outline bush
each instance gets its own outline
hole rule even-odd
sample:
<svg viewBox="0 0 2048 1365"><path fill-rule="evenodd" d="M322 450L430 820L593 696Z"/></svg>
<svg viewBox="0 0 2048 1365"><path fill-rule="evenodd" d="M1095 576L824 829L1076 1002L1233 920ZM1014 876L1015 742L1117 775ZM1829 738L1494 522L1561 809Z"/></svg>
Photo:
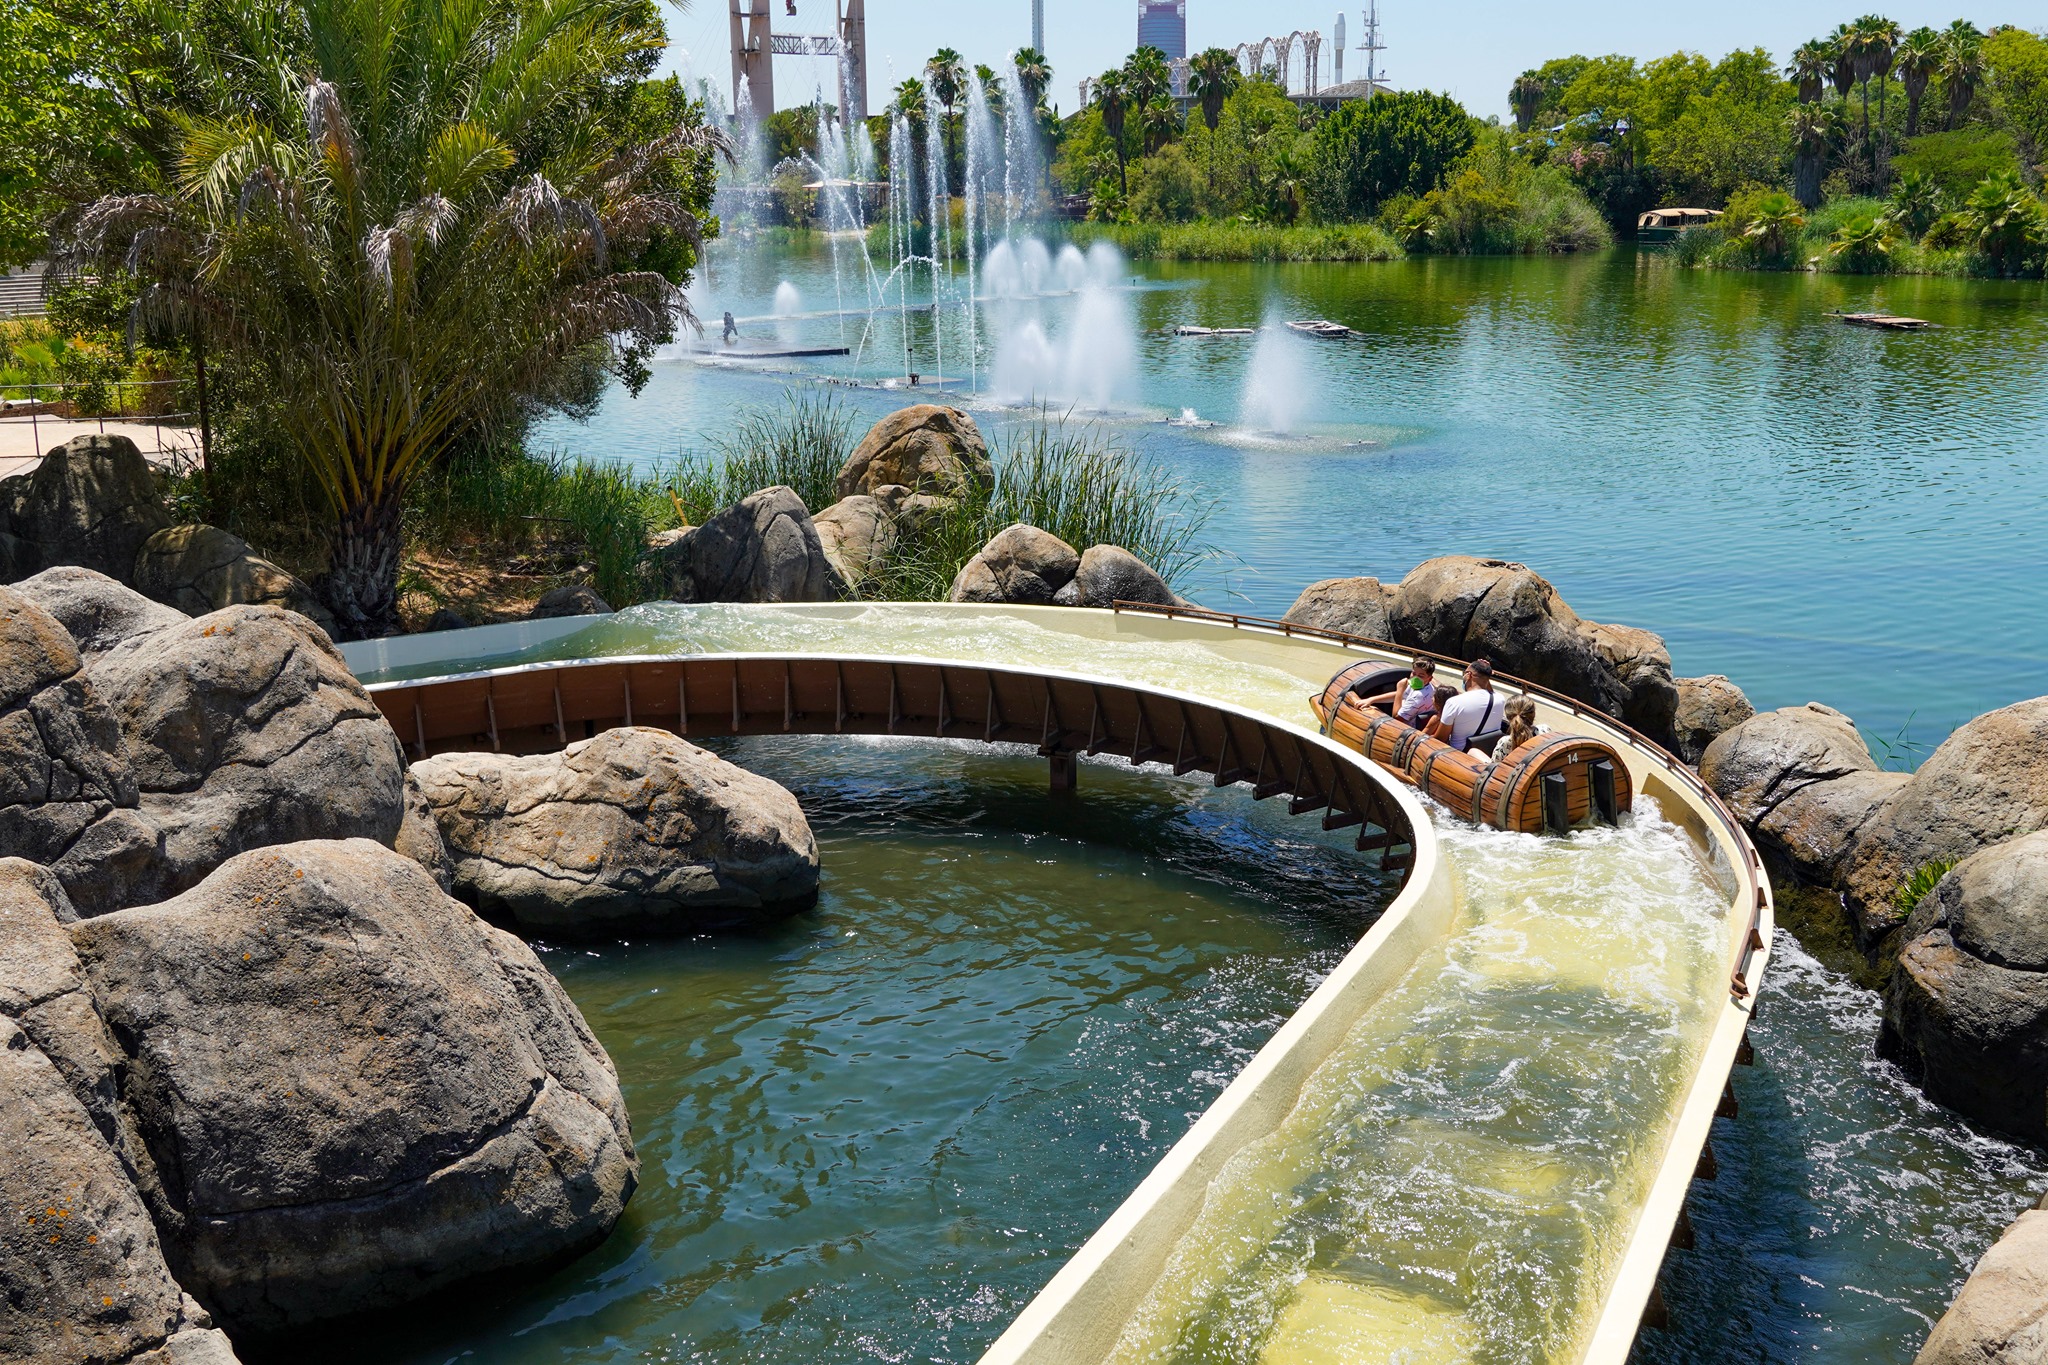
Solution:
<svg viewBox="0 0 2048 1365"><path fill-rule="evenodd" d="M1396 260L1405 255L1401 246L1386 230L1374 224L1303 225L1286 226L1232 220L1174 224L1091 224L1071 231L1070 238L1082 246L1097 240L1111 241L1130 259L1236 262L1358 262Z"/></svg>
<svg viewBox="0 0 2048 1365"><path fill-rule="evenodd" d="M1474 121L1452 97L1424 92L1396 92L1373 99L1347 102L1315 129L1309 172L1309 200L1316 217L1331 222L1369 218L1378 212L1385 201L1401 194L1424 195L1437 188L1451 168L1475 143Z"/></svg>
<svg viewBox="0 0 2048 1365"><path fill-rule="evenodd" d="M1898 176L1915 175L1924 177L1951 201L1961 201L1984 179L2000 172L2019 172L2020 159L2015 141L2005 132L1981 126L1967 126L1953 131L1928 133L1911 139L1893 156L1892 167Z"/></svg>
<svg viewBox="0 0 2048 1365"><path fill-rule="evenodd" d="M1388 202L1381 220L1413 250L1449 254L1524 254L1573 251L1611 245L1612 233L1601 214L1563 171L1551 165L1535 165L1513 150L1504 134L1492 129L1458 165L1448 183L1417 201L1401 196Z"/></svg>
<svg viewBox="0 0 2048 1365"><path fill-rule="evenodd" d="M1895 266L1894 249L1899 240L1899 231L1887 216L1875 214L1854 219L1845 223L1832 234L1825 247L1825 259L1831 269L1840 273L1857 274L1889 273Z"/></svg>
<svg viewBox="0 0 2048 1365"><path fill-rule="evenodd" d="M1189 221L1198 216L1203 187L1202 174L1190 161L1183 146L1175 142L1130 167L1131 189L1126 210L1136 221L1147 223L1175 223Z"/></svg>

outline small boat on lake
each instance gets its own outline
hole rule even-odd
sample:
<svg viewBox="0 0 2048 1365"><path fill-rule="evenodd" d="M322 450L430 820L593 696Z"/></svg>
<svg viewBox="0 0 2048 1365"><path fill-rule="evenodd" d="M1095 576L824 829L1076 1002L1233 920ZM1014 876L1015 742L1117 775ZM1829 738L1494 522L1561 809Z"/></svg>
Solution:
<svg viewBox="0 0 2048 1365"><path fill-rule="evenodd" d="M1710 224L1721 216L1721 211L1701 208L1684 207L1654 209L1639 215L1636 236L1640 244L1659 244L1672 242L1685 232L1693 228Z"/></svg>
<svg viewBox="0 0 2048 1365"><path fill-rule="evenodd" d="M1869 312L1863 313L1835 314L1847 325L1888 330L1907 331L1929 330L1935 326L1931 321L1906 316Z"/></svg>
<svg viewBox="0 0 2048 1365"><path fill-rule="evenodd" d="M1323 320L1296 320L1287 322L1288 328L1303 334L1329 340L1349 339L1360 335L1353 329L1333 321Z"/></svg>

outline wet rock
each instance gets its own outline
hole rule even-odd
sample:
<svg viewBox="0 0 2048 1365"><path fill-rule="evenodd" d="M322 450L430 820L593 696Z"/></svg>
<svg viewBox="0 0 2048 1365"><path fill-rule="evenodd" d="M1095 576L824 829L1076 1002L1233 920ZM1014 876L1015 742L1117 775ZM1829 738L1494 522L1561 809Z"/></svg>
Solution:
<svg viewBox="0 0 2048 1365"><path fill-rule="evenodd" d="M1763 850L1782 862L1797 879L1808 883L1832 886L1858 834L1884 802L1906 782L1906 775L1880 772L1851 718L1817 702L1758 714L1710 742L1698 762L1701 776L1724 800Z"/></svg>
<svg viewBox="0 0 2048 1365"><path fill-rule="evenodd" d="M1396 590L1371 577L1326 579L1312 584L1300 594L1283 619L1292 623L1383 641L1392 639L1390 608Z"/></svg>
<svg viewBox="0 0 2048 1365"><path fill-rule="evenodd" d="M1550 583L1520 563L1448 555L1416 566L1397 587L1391 612L1393 637L1398 643L1464 659L1488 657L1497 669L1559 691L1629 724L1669 746L1677 698L1668 655L1661 638L1647 631L1584 621L1564 602Z"/></svg>
<svg viewBox="0 0 2048 1365"><path fill-rule="evenodd" d="M617 728L551 755L452 754L427 759L413 769L454 858L455 891L487 912L506 913L527 929L561 935L606 936L629 930L687 933L795 913L816 902L819 863L815 839L796 801L786 790L661 730Z"/></svg>
<svg viewBox="0 0 2048 1365"><path fill-rule="evenodd" d="M370 837L389 846L403 819L403 760L398 739L324 633L304 616L267 606L237 606L177 624L112 652L95 663L88 676L119 725L139 795L140 814L161 836L155 859L124 877L92 876L69 858L57 867L81 913L93 914L177 894L244 850L298 840Z"/></svg>
<svg viewBox="0 0 2048 1365"><path fill-rule="evenodd" d="M1722 674L1702 677L1674 679L1676 701L1671 730L1676 746L1674 752L1686 763L1697 765L1713 741L1756 715L1756 710L1739 687Z"/></svg>
<svg viewBox="0 0 2048 1365"><path fill-rule="evenodd" d="M1074 579L1083 557L1063 540L1033 526L1014 524L997 533L959 570L948 594L949 601L1000 604L1049 605Z"/></svg>
<svg viewBox="0 0 2048 1365"><path fill-rule="evenodd" d="M1125 549L1111 545L1096 545L1083 552L1071 584L1054 599L1064 605L1107 608L1120 601L1172 606L1180 604L1180 600L1156 571Z"/></svg>
<svg viewBox="0 0 2048 1365"><path fill-rule="evenodd" d="M132 878L146 874L157 853L155 829L139 814L139 790L116 715L81 669L81 658L68 633L55 618L17 591L0 587L0 851L54 867L73 896L86 895L96 904L119 893Z"/></svg>
<svg viewBox="0 0 2048 1365"><path fill-rule="evenodd" d="M422 633L435 633L443 631L469 629L473 624L466 617L450 608L444 606L436 609L423 625Z"/></svg>
<svg viewBox="0 0 2048 1365"><path fill-rule="evenodd" d="M1954 732L1886 803L1863 829L1843 874L1845 899L1862 937L1872 942L1897 926L1901 917L1894 896L1919 868L1940 861L1962 859L2004 840L2048 827L2048 696L2012 705L1981 716Z"/></svg>
<svg viewBox="0 0 2048 1365"><path fill-rule="evenodd" d="M157 602L99 572L70 565L46 570L15 584L13 589L48 612L66 628L87 664L126 642L186 621L185 613Z"/></svg>
<svg viewBox="0 0 2048 1365"><path fill-rule="evenodd" d="M118 435L89 434L76 437L48 452L32 472L0 482L0 506L9 507L10 532L34 551L36 569L65 565L83 566L125 581L132 572L139 549L151 535L172 523L149 464L133 441Z"/></svg>
<svg viewBox="0 0 2048 1365"><path fill-rule="evenodd" d="M595 589L585 584L571 583L552 588L542 595L529 615L529 619L537 620L613 613L614 609Z"/></svg>
<svg viewBox="0 0 2048 1365"><path fill-rule="evenodd" d="M972 417L957 408L929 404L906 407L874 425L836 475L836 494L840 498L873 493L886 485L902 485L915 495L961 498L993 488L993 469L985 441Z"/></svg>
<svg viewBox="0 0 2048 1365"><path fill-rule="evenodd" d="M169 527L150 536L137 553L132 578L136 590L193 617L240 604L272 605L307 616L332 635L333 619L302 580L257 553L239 536L204 523Z"/></svg>
<svg viewBox="0 0 2048 1365"><path fill-rule="evenodd" d="M174 900L82 921L72 931L93 992L127 1053L129 1102L164 1175L152 1208L173 1268L231 1332L264 1335L407 1301L469 1277L546 1266L595 1245L614 1225L637 1180L637 1163L613 1069L573 1006L527 948L444 896L416 864L367 839L292 844L241 855Z"/></svg>
<svg viewBox="0 0 2048 1365"><path fill-rule="evenodd" d="M1968 858L1947 874L1912 912L1897 970L1888 985L1879 1052L1900 1062L1931 1098L1979 1121L2038 1142L2048 1137L2048 830L2004 842Z"/></svg>
<svg viewBox="0 0 2048 1365"><path fill-rule="evenodd" d="M171 1365L232 1365L234 1356L218 1333L207 1332L170 1272L148 1210L115 1154L56 1066L14 1021L0 1017L0 1022L0 1189L0 1326L0 1359L58 1365Z"/></svg>
<svg viewBox="0 0 2048 1365"><path fill-rule="evenodd" d="M814 522L823 552L835 573L856 593L862 584L885 569L893 557L898 539L895 506L901 506L902 496L888 502L883 497L859 494L843 498L817 515ZM908 491L892 486L887 492L901 494Z"/></svg>
<svg viewBox="0 0 2048 1365"><path fill-rule="evenodd" d="M2030 1211L2023 1214L1979 1262L1958 1297L1935 1328L1914 1365L2035 1365L2048 1358L2048 1212Z"/></svg>
<svg viewBox="0 0 2048 1365"><path fill-rule="evenodd" d="M659 553L662 578L672 598L685 602L814 602L835 600L844 595L844 584L826 556L815 524L794 490L781 486L759 491L694 528Z"/></svg>

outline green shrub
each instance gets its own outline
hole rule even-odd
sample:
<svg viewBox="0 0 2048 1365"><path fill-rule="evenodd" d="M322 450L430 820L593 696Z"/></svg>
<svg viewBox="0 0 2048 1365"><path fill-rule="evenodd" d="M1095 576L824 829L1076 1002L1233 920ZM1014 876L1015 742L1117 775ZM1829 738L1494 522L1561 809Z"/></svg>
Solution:
<svg viewBox="0 0 2048 1365"><path fill-rule="evenodd" d="M1976 124L1951 131L1928 133L1909 140L1892 158L1893 171L1899 176L1916 175L1928 179L1951 201L1960 201L1988 176L2002 172L2019 172L2020 162L2017 146L2008 133Z"/></svg>
<svg viewBox="0 0 2048 1365"><path fill-rule="evenodd" d="M1146 259L1227 262L1362 262L1400 259L1404 254L1401 245L1381 227L1372 223L1283 226L1238 220L1170 224L1085 224L1070 231L1071 239L1082 245L1098 240L1110 241L1132 260Z"/></svg>
<svg viewBox="0 0 2048 1365"><path fill-rule="evenodd" d="M1897 227L1883 213L1855 219L1845 223L1835 231L1825 247L1825 259L1830 269L1839 273L1854 274L1889 273L1898 264L1893 253L1900 239Z"/></svg>
<svg viewBox="0 0 2048 1365"><path fill-rule="evenodd" d="M1918 867L1894 893L1895 906L1902 917L1909 917L1921 902L1956 865L1959 860L1946 859L1931 862Z"/></svg>

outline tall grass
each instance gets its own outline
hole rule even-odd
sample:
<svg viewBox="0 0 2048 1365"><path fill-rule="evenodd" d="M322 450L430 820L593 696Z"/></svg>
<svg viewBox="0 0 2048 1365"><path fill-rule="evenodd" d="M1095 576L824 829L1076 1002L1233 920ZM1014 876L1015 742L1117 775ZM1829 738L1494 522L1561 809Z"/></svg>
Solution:
<svg viewBox="0 0 2048 1365"><path fill-rule="evenodd" d="M1108 240L1132 259L1233 262L1359 262L1399 260L1406 254L1398 241L1380 225L1371 223L1284 226L1238 220L1212 220L1187 223L1125 224L1075 224L1070 230L1071 239L1083 246L1097 240Z"/></svg>
<svg viewBox="0 0 2048 1365"><path fill-rule="evenodd" d="M1153 567L1170 585L1217 552L1203 537L1217 507L1191 490L1167 467L1089 426L1071 426L1065 418L1042 411L1035 420L1021 424L999 441L993 454L994 489L901 530L898 551L884 570L864 586L864 596L876 600L944 600L961 567L997 532L1017 522L1039 527L1081 550L1100 544L1119 545Z"/></svg>
<svg viewBox="0 0 2048 1365"><path fill-rule="evenodd" d="M835 476L853 447L855 418L836 394L792 393L778 406L742 414L728 433L716 439L709 454L679 456L655 481L671 493L685 518L694 525L763 488L790 486L814 513L836 501Z"/></svg>

